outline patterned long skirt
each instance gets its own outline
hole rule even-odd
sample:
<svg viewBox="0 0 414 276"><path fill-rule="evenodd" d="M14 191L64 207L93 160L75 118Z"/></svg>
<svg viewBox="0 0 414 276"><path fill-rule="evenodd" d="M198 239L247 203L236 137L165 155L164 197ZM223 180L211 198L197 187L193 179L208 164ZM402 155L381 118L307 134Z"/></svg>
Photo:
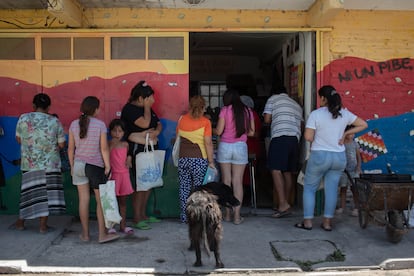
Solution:
<svg viewBox="0 0 414 276"><path fill-rule="evenodd" d="M51 215L64 214L66 211L63 186L62 177L60 172L49 172L47 173L43 170L24 172L22 176L22 180L20 200L20 219L32 219Z"/></svg>

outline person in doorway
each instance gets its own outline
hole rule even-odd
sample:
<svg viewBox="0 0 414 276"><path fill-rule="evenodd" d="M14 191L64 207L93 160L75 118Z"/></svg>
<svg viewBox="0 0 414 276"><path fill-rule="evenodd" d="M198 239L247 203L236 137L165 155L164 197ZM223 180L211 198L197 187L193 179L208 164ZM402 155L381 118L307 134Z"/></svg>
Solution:
<svg viewBox="0 0 414 276"><path fill-rule="evenodd" d="M120 238L115 234L108 234L105 225L103 212L100 198L99 185L105 183L111 169L110 165L109 150L107 138L107 129L104 122L96 118L99 113L99 107L100 103L99 99L94 96L88 96L82 101L80 109L81 113L80 117L71 123L69 129L69 136L68 155L71 168L72 182L77 187L79 199L79 214L81 222L82 231L78 238L85 242L90 240L89 219L90 187L94 191L96 203L96 214L98 222L98 239L99 243L105 243Z"/></svg>
<svg viewBox="0 0 414 276"><path fill-rule="evenodd" d="M294 225L295 227L307 230L312 230L312 220L314 216L315 200L315 194L319 186L321 180L324 179L324 190L325 200L323 220L321 228L326 231L332 231L332 226L331 221L334 215L336 206L339 180L346 166L346 158L344 142L347 136L361 131L367 128L367 123L363 120L342 106L341 98L339 94L333 86L328 85L320 88L318 92L321 107L311 112L306 123L304 136L306 140L311 143L311 149L305 172L304 180L303 203L304 214L303 221ZM355 126L345 131L347 125Z"/></svg>
<svg viewBox="0 0 414 276"><path fill-rule="evenodd" d="M242 103L238 91L231 89L225 92L223 96L223 106L220 112L217 126L215 130L216 134L220 136L220 140L217 153L217 160L220 165L223 184L233 187L234 196L239 200L241 204L234 208L234 212L233 223L237 225L243 222L243 218L240 212L243 199L243 176L245 168L248 163L248 159L247 136L252 136L255 131L254 118L250 109ZM227 208L224 218L225 221L231 221L231 209Z"/></svg>
<svg viewBox="0 0 414 276"><path fill-rule="evenodd" d="M34 111L20 116L16 126L16 138L21 150L21 166L22 176L19 218L15 224L17 230L25 230L25 220L39 218L40 222L39 233L47 233L49 228L47 223L49 215L54 214L64 214L66 210L61 172L61 161L59 152L65 145L65 140L64 131L62 125L58 119L48 113L51 103L51 98L46 94L40 93L35 95L32 102Z"/></svg>
<svg viewBox="0 0 414 276"><path fill-rule="evenodd" d="M180 136L180 147L178 163L178 174L180 187L179 191L180 207L181 211L180 216L181 222L187 223L186 210L186 202L192 190L196 187L202 185L208 166L215 169L214 155L213 151L212 134L212 128L210 120L204 116L205 100L201 95L191 97L190 101L188 113L183 115L178 121L176 134Z"/></svg>
<svg viewBox="0 0 414 276"><path fill-rule="evenodd" d="M359 151L359 147L358 143L354 140L355 134L353 133L346 136L344 142L346 157L346 167L345 172L342 173L339 183L340 187L340 207L336 210L335 214L342 214L346 209L346 194L349 186L352 192L354 204L354 207L351 213L351 216L358 217L358 205L359 207L358 193L355 186L351 180L359 177L360 173L362 172L361 167L361 156ZM346 131L353 127L352 125L348 125L345 130Z"/></svg>
<svg viewBox="0 0 414 276"><path fill-rule="evenodd" d="M111 179L115 181L115 191L117 198L119 210L122 219L119 228L120 232L126 234L133 234L134 230L130 227L126 227L127 201L127 197L134 192L130 178L129 170L132 166L132 160L130 155L128 155L129 149L129 143L123 140L125 132L125 123L120 119L113 119L109 125L111 139L109 143L111 172ZM110 228L107 233L116 233L116 229Z"/></svg>
<svg viewBox="0 0 414 276"><path fill-rule="evenodd" d="M250 109L253 115L255 128L255 132L252 136L248 136L247 141L248 150L249 158L254 157L251 162L253 162L253 166L255 166L262 160L262 156L264 151L262 148L261 137L261 133L262 123L260 118L258 114L254 109L254 102L251 96L243 95L239 97L243 103ZM249 170L245 170L243 178L243 185L247 186L251 185L250 173Z"/></svg>
<svg viewBox="0 0 414 276"><path fill-rule="evenodd" d="M268 160L267 165L271 172L273 180L273 184L278 196L278 207L271 217L280 218L291 214L289 200L293 186L293 178L292 173L297 171L298 167L299 149L299 143L303 123L303 112L302 108L298 103L288 96L287 91L285 87L281 87L266 102L263 114L265 123L271 123L271 140L268 152Z"/></svg>
<svg viewBox="0 0 414 276"><path fill-rule="evenodd" d="M133 227L142 230L152 229L148 223L155 223L161 220L153 216L147 216L146 213L147 204L151 191L136 191L136 167L135 160L138 153L144 151L146 140L146 135L148 134L156 149L158 146L158 136L162 130L162 126L158 117L155 112L151 108L155 102L154 95L154 91L151 86L150 87L146 81L142 80L132 88L130 96L127 103L123 108L121 114L121 118L124 122L126 127L126 136L129 143L130 150L130 154L132 157L132 167L130 171L131 177L131 181L135 190L132 199L134 214L133 223L134 221Z"/></svg>
<svg viewBox="0 0 414 276"><path fill-rule="evenodd" d="M253 135L252 136L248 136L247 140L248 150L249 154L254 154L256 155L256 159L260 160L261 159L262 151L262 147L260 139L261 137L261 133L262 123L260 118L256 111L254 109L254 102L252 98L249 96L244 95L240 96L240 98L243 103L244 104L250 109L253 115L255 127L255 131Z"/></svg>

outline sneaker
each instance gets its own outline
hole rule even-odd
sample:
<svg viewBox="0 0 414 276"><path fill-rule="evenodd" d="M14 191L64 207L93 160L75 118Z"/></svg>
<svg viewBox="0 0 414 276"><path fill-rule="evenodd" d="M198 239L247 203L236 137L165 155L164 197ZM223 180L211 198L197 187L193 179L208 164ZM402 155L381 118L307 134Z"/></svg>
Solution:
<svg viewBox="0 0 414 276"><path fill-rule="evenodd" d="M340 208L336 209L335 213L339 215L342 214L343 214L344 211L343 208Z"/></svg>
<svg viewBox="0 0 414 276"><path fill-rule="evenodd" d="M360 216L359 215L359 213L358 208L357 210L356 208L352 210L351 216L356 217Z"/></svg>

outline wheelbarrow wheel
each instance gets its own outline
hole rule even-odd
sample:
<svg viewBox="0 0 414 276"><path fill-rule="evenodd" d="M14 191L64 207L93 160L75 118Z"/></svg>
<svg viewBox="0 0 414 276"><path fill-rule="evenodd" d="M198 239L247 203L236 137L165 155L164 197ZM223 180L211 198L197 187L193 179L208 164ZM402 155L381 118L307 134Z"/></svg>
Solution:
<svg viewBox="0 0 414 276"><path fill-rule="evenodd" d="M386 233L389 241L393 243L399 243L406 232L406 229L404 228L403 215L399 211L395 210L390 210L388 213L388 222L386 226Z"/></svg>
<svg viewBox="0 0 414 276"><path fill-rule="evenodd" d="M358 213L359 223L361 228L365 229L367 227L368 219L368 211L360 209L359 208Z"/></svg>

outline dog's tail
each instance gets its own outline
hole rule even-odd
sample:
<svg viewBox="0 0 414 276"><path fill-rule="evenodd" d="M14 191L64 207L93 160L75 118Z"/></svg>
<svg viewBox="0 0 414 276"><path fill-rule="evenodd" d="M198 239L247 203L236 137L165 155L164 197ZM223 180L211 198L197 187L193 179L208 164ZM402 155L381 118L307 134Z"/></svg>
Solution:
<svg viewBox="0 0 414 276"><path fill-rule="evenodd" d="M202 220L203 224L202 237L204 244L204 246L207 256L210 257L210 252L211 252L208 240L207 233L206 224L207 226L207 212L202 212Z"/></svg>

